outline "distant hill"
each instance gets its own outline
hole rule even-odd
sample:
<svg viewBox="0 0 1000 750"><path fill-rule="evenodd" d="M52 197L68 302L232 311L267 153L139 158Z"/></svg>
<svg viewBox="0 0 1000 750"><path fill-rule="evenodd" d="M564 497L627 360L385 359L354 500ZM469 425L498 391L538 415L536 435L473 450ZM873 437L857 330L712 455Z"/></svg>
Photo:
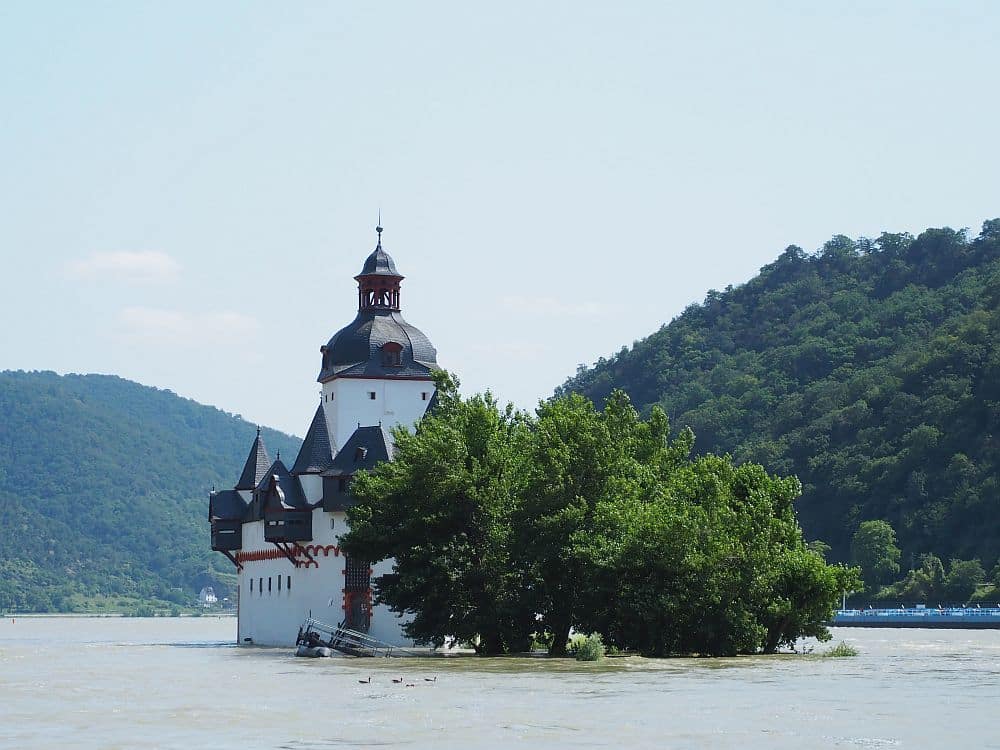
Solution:
<svg viewBox="0 0 1000 750"><path fill-rule="evenodd" d="M212 486L231 487L237 479L255 435L255 426L240 418L160 390L111 376L0 371L0 609L62 610L74 595L110 595L183 601L195 595L202 584L231 578L231 565L208 548L207 494ZM290 457L298 450L299 439L266 428L262 433L272 458L277 450Z"/></svg>
<svg viewBox="0 0 1000 750"><path fill-rule="evenodd" d="M806 534L832 544L834 557L845 559L851 535L863 520L885 518L897 529L907 565L919 553L934 552L942 557L980 558L988 567L1000 552L1000 220L992 220L971 241L963 230L929 229L916 238L906 234L885 234L874 240L835 236L815 255L791 246L746 285L709 292L703 304L693 305L662 329L571 377L557 392L580 392L600 403L614 387L625 389L640 409L661 404L676 427L688 425L696 432L696 450L731 453L739 460L754 460L779 473L798 475L805 487L798 509Z"/></svg>

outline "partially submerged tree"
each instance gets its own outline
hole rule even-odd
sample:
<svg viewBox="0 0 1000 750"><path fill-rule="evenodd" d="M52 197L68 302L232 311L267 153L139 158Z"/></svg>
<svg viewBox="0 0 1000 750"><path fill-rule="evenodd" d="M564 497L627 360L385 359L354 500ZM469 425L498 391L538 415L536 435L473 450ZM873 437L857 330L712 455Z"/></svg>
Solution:
<svg viewBox="0 0 1000 750"><path fill-rule="evenodd" d="M471 642L484 654L524 650L533 634L548 634L551 654L564 655L570 630L600 633L608 644L653 655L684 653L723 654L770 652L803 636L827 637L825 626L842 591L859 586L855 570L829 565L804 543L792 506L801 489L797 479L771 477L757 464L734 466L730 457L688 457L695 438L688 429L671 438L667 417L656 407L644 421L621 391L612 395L602 412L575 394L540 405L535 418L499 407L489 394L462 400L452 378L439 376L439 407L419 423L414 434L397 430L395 460L355 479L356 506L348 513L352 531L341 540L348 553L370 560L395 559L395 571L376 580L376 600L412 617L405 631L418 640L439 644L450 638Z"/></svg>

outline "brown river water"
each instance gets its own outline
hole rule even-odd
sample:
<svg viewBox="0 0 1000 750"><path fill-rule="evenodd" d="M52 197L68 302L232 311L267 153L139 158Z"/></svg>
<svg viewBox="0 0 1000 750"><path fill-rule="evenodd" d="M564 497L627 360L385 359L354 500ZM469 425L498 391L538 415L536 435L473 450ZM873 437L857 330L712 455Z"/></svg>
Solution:
<svg viewBox="0 0 1000 750"><path fill-rule="evenodd" d="M286 748L290 750L367 747L444 748L589 748L1000 748L1000 631L837 630L834 638L854 644L862 653L853 659L820 658L814 654L724 659L610 659L592 664L534 658L443 657L395 659L296 659L288 649L236 648L234 618L19 618L0 621L0 748Z"/></svg>

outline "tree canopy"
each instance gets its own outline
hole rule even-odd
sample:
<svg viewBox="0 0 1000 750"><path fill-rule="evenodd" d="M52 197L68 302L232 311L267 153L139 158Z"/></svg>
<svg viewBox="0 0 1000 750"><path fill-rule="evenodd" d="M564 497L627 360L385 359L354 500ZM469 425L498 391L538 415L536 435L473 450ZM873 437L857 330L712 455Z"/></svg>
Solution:
<svg viewBox="0 0 1000 750"><path fill-rule="evenodd" d="M873 589L892 580L899 571L900 550L896 545L895 531L889 523L881 520L863 521L853 538L851 551L852 562L860 567L866 588Z"/></svg>
<svg viewBox="0 0 1000 750"><path fill-rule="evenodd" d="M349 512L350 532L340 541L348 553L374 562L394 558L394 572L375 579L376 600L408 616L407 634L438 645L449 638L475 643L481 654L523 650L533 637L548 639L551 654L564 654L570 629L601 635L608 646L656 655L683 653L718 654L770 652L803 636L827 637L825 626L842 591L858 586L856 570L830 565L804 542L792 505L801 488L796 479L770 476L757 464L734 465L729 457L689 455L695 438L689 430L672 433L665 413L656 408L643 420L623 393L615 392L601 412L583 397L572 395L542 404L533 416L501 408L489 394L462 398L452 377L439 377L439 407L419 422L414 433L397 428L395 459L355 478L352 490L358 503Z"/></svg>
<svg viewBox="0 0 1000 750"><path fill-rule="evenodd" d="M1000 551L1000 369L1000 220L991 220L974 240L963 230L929 229L918 236L883 233L878 239L834 237L815 255L791 246L747 284L708 293L703 304L692 305L660 330L569 378L556 394L580 393L601 405L615 389L625 390L644 415L660 406L675 425L693 428L698 452L731 453L737 463L756 462L775 473L800 477L804 495L797 507L807 536L829 543L833 559L848 560L852 537L864 521L884 519L896 529L904 560L932 552L943 558L981 559L992 565Z"/></svg>

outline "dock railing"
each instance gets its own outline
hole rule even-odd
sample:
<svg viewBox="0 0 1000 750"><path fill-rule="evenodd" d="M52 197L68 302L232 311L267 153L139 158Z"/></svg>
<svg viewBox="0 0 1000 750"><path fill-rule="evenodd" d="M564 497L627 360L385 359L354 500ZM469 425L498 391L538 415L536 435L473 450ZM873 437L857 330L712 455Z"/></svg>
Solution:
<svg viewBox="0 0 1000 750"><path fill-rule="evenodd" d="M341 624L334 626L309 617L300 628L297 640L297 645L318 646L324 646L345 654L357 656L388 657L392 656L394 646L383 642L365 633L347 628Z"/></svg>

